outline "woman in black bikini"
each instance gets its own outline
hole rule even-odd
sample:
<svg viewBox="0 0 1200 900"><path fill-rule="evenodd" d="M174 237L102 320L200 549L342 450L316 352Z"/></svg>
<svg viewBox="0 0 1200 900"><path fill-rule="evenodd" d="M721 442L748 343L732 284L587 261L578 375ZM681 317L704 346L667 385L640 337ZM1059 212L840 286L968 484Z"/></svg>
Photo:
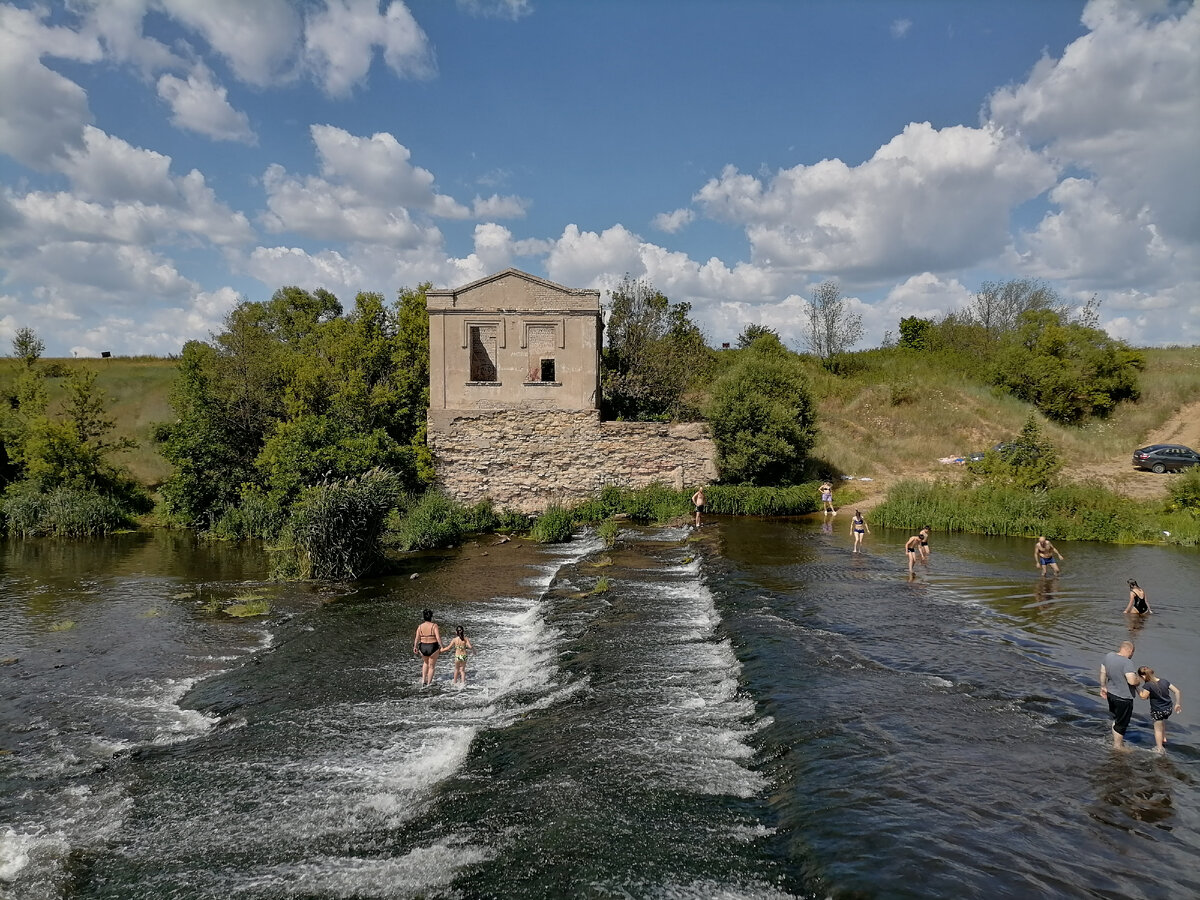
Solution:
<svg viewBox="0 0 1200 900"><path fill-rule="evenodd" d="M432 621L433 615L431 609L424 609L423 614L423 622L418 626L414 638L413 653L418 653L423 657L422 686L432 683L436 662L443 648L438 625Z"/></svg>
<svg viewBox="0 0 1200 900"><path fill-rule="evenodd" d="M1130 579L1128 583L1130 593L1128 603L1124 611L1125 615L1135 611L1138 615L1147 615L1153 613L1148 604L1146 592L1140 588L1136 580Z"/></svg>

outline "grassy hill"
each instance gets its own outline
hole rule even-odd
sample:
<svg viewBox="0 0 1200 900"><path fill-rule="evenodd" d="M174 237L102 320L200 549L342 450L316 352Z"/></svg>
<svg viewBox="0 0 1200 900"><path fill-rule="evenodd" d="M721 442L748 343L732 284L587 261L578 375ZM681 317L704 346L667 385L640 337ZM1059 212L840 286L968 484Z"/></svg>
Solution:
<svg viewBox="0 0 1200 900"><path fill-rule="evenodd" d="M70 368L96 371L97 385L107 396L109 416L115 420L114 435L131 437L139 443L137 448L116 455L113 460L129 468L138 480L150 485L159 485L170 473L170 466L155 449L150 439L152 425L157 422L171 420L174 416L169 403L169 392L177 371L177 361L163 358L133 357L106 359L50 359L39 362L51 375L62 373L57 377L47 378L52 411L60 405L64 393L62 375ZM19 363L11 359L0 359L0 390L10 384L18 372Z"/></svg>
<svg viewBox="0 0 1200 900"><path fill-rule="evenodd" d="M1018 433L1032 407L958 373L939 369L934 358L916 353L870 351L856 355L860 368L849 376L832 375L814 362L808 373L819 412L820 435L815 454L843 473L875 479L880 487L902 476L924 477L948 472L937 460L987 448ZM1141 399L1135 404L1123 404L1111 418L1074 429L1044 422L1045 434L1058 446L1067 465L1067 474L1081 477L1102 474L1106 465L1130 471L1128 455L1190 406L1200 402L1200 348L1146 349L1146 367L1141 376ZM171 471L149 440L152 423L173 419L168 397L178 364L172 359L138 358L44 360L39 364L56 373L75 367L95 370L98 384L107 395L116 433L137 439L139 447L118 457L141 481L155 486ZM18 370L16 360L0 358L0 389L11 382ZM49 378L53 407L62 397L61 377ZM1144 482L1160 491L1166 480L1149 476ZM729 364L739 351L722 351L722 365Z"/></svg>

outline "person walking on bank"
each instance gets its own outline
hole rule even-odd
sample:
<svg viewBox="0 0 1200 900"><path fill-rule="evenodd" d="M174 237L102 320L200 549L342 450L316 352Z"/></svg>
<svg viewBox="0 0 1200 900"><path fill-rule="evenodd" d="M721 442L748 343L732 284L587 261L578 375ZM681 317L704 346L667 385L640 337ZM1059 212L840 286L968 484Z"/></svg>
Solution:
<svg viewBox="0 0 1200 900"><path fill-rule="evenodd" d="M427 686L432 682L438 657L444 649L442 642L438 625L432 621L433 615L431 609L424 609L423 614L423 621L418 627L414 636L413 653L422 655L422 685Z"/></svg>
<svg viewBox="0 0 1200 900"><path fill-rule="evenodd" d="M691 496L691 501L694 505L695 509L695 527L698 528L701 526L701 516L705 509L706 501L704 487L702 486Z"/></svg>
<svg viewBox="0 0 1200 900"><path fill-rule="evenodd" d="M1182 712L1182 697L1180 689L1165 679L1159 678L1149 666L1138 667L1137 673L1143 682L1137 693L1143 699L1150 700L1152 720L1156 744L1155 752L1161 753L1165 752L1166 734L1166 721L1173 712L1178 713Z"/></svg>
<svg viewBox="0 0 1200 900"><path fill-rule="evenodd" d="M1136 580L1130 579L1128 583L1130 593L1128 603L1124 611L1126 615L1136 611L1137 615L1147 615L1153 613L1148 604L1147 596L1144 590L1140 588Z"/></svg>
<svg viewBox="0 0 1200 900"><path fill-rule="evenodd" d="M1059 575L1059 568L1053 557L1057 556L1060 561L1066 559L1044 535L1038 538L1034 550L1035 564L1041 567L1042 576L1046 577L1046 570L1048 566L1053 569L1055 575Z"/></svg>
<svg viewBox="0 0 1200 900"><path fill-rule="evenodd" d="M852 552L858 553L865 533L869 533L869 527L866 523L859 510L855 509L852 521L852 531L854 543Z"/></svg>
<svg viewBox="0 0 1200 900"><path fill-rule="evenodd" d="M825 482L820 485L821 499L823 506L823 515L831 514L836 515L836 510L833 504L832 497L832 483Z"/></svg>
<svg viewBox="0 0 1200 900"><path fill-rule="evenodd" d="M1106 655L1100 668L1099 679L1101 696L1106 699L1113 719L1112 732L1114 750L1124 749L1124 737L1131 719L1133 707L1133 697L1143 682L1131 661L1135 647L1131 641L1123 641L1117 650Z"/></svg>

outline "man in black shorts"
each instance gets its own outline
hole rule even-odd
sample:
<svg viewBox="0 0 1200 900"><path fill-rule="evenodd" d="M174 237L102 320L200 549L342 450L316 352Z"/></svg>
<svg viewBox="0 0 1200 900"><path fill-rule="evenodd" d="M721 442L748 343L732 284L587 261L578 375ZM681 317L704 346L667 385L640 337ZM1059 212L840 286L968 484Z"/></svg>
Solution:
<svg viewBox="0 0 1200 900"><path fill-rule="evenodd" d="M1133 642L1123 641L1116 652L1109 652L1101 665L1099 678L1102 697L1106 698L1113 718L1113 748L1119 750L1124 748L1124 736L1130 722L1133 708L1133 696L1141 683L1141 679L1131 661L1134 651Z"/></svg>

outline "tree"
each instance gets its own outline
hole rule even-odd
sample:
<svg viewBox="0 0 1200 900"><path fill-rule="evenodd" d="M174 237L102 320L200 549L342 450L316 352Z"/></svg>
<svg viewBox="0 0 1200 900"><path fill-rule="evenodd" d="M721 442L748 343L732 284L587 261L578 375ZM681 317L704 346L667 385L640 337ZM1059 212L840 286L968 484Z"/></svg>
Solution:
<svg viewBox="0 0 1200 900"><path fill-rule="evenodd" d="M786 485L802 480L807 459L816 438L815 414L802 363L772 336L766 335L758 338L732 368L714 382L711 400L706 412L717 448L722 482L764 485Z"/></svg>
<svg viewBox="0 0 1200 900"><path fill-rule="evenodd" d="M40 358L45 349L45 345L32 328L27 326L18 329L12 341L13 356L22 362L27 369L31 368Z"/></svg>
<svg viewBox="0 0 1200 900"><path fill-rule="evenodd" d="M1139 396L1138 373L1145 365L1142 355L1100 330L1064 320L1063 315L1050 309L1022 312L1016 329L1005 336L996 358L992 375L992 382L1034 406L1051 419L1064 424L1078 424L1091 417L1107 417L1121 400L1134 400Z"/></svg>
<svg viewBox="0 0 1200 900"><path fill-rule="evenodd" d="M1031 490L1046 490L1053 485L1055 477L1061 467L1061 461L1055 448L1043 435L1035 416L1030 414L1019 436L1012 441L1003 443L997 448L986 452L983 459L969 464L969 470L991 482L1022 487Z"/></svg>
<svg viewBox="0 0 1200 900"><path fill-rule="evenodd" d="M824 361L849 349L863 337L862 317L850 310L837 282L833 280L828 280L815 287L807 311L809 328L807 342L809 350Z"/></svg>
<svg viewBox="0 0 1200 900"><path fill-rule="evenodd" d="M685 302L673 303L649 282L626 275L611 295L607 328L607 347L602 375L603 405L608 416L628 419L659 420L686 417L691 412L684 402L685 392L693 379L707 372L711 361L711 353L698 326L690 320L691 305Z"/></svg>
<svg viewBox="0 0 1200 900"><path fill-rule="evenodd" d="M1044 282L1034 279L1011 279L1005 282L985 281L966 311L968 319L984 328L988 335L993 338L1016 329L1023 313L1050 310L1062 315L1067 308L1055 291Z"/></svg>
<svg viewBox="0 0 1200 900"><path fill-rule="evenodd" d="M780 334L776 330L760 324L751 323L746 326L738 337L736 342L738 349L744 349L750 346L760 337L767 335L772 335L778 339Z"/></svg>
<svg viewBox="0 0 1200 900"><path fill-rule="evenodd" d="M915 317L907 317L901 319L899 323L899 330L900 336L899 347L923 352L932 349L932 334L934 327L932 320Z"/></svg>

